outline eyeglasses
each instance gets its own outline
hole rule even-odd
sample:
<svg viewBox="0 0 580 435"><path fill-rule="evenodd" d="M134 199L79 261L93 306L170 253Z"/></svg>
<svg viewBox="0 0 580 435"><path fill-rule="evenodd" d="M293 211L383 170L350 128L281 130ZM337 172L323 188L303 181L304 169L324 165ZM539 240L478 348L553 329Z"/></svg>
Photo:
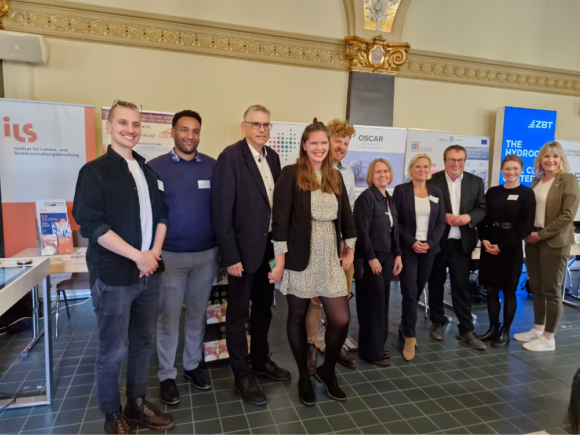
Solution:
<svg viewBox="0 0 580 435"><path fill-rule="evenodd" d="M138 103L134 103L123 100L118 99L113 102L111 109L112 109L117 106L126 108L130 108L142 112L142 105Z"/></svg>
<svg viewBox="0 0 580 435"><path fill-rule="evenodd" d="M447 159L447 162L452 164L456 163L460 164L465 163L466 160L464 159L454 159L451 158Z"/></svg>
<svg viewBox="0 0 580 435"><path fill-rule="evenodd" d="M272 127L272 124L265 123L265 124L253 122L245 122L244 120L244 123L249 124L253 127L251 128L255 130L260 130L260 129L262 126L265 131L270 131Z"/></svg>

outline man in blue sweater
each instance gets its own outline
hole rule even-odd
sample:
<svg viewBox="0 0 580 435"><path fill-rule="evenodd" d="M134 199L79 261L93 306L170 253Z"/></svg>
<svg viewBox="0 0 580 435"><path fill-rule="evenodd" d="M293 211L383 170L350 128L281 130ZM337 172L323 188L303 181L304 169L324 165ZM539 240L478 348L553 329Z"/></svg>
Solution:
<svg viewBox="0 0 580 435"><path fill-rule="evenodd" d="M211 388L211 384L199 366L202 359L207 307L213 283L218 271L218 251L216 238L212 224L210 203L213 171L216 160L197 151L200 140L201 118L197 112L185 110L174 115L171 133L176 146L168 153L147 162L157 173L163 184L166 201L169 207L169 229L163 246L162 255L165 265L165 271L162 275L162 285L157 337L157 348L159 361L160 399L167 404L176 404L181 400L175 382L177 371L174 366L179 335L179 323L182 305L186 304L185 335L185 345L183 357L184 376L191 381L196 388L204 390Z"/></svg>

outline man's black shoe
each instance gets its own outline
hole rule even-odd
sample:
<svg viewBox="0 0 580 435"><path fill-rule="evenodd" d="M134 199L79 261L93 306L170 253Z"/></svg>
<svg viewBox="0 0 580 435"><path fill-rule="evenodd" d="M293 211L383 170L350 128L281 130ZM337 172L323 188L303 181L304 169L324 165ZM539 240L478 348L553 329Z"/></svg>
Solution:
<svg viewBox="0 0 580 435"><path fill-rule="evenodd" d="M434 339L439 341L443 340L446 326L447 326L449 322L447 320L444 324L433 323L430 330L430 337Z"/></svg>
<svg viewBox="0 0 580 435"><path fill-rule="evenodd" d="M391 356L391 355L390 351L389 351L385 349L383 349L383 354L384 358L389 358L390 360Z"/></svg>
<svg viewBox="0 0 580 435"><path fill-rule="evenodd" d="M291 373L288 371L279 367L276 363L269 359L265 364L252 363L252 370L253 374L265 376L277 381L291 381Z"/></svg>
<svg viewBox="0 0 580 435"><path fill-rule="evenodd" d="M180 396L174 379L167 379L160 382L160 398L163 402L167 404L172 405L176 404L180 402Z"/></svg>
<svg viewBox="0 0 580 435"><path fill-rule="evenodd" d="M464 341L468 344L473 348L479 350L484 350L486 349L486 345L481 341L473 331L471 331L471 332L457 336L458 339Z"/></svg>
<svg viewBox="0 0 580 435"><path fill-rule="evenodd" d="M106 434L131 434L135 433L131 429L127 420L125 416L121 410L118 412L110 414L106 414L106 420L104 426L104 430Z"/></svg>
<svg viewBox="0 0 580 435"><path fill-rule="evenodd" d="M207 390L211 388L211 384L199 366L192 370L184 370L184 377L190 381L197 389L203 390Z"/></svg>
<svg viewBox="0 0 580 435"><path fill-rule="evenodd" d="M136 424L153 430L164 431L172 428L175 424L173 418L170 414L162 412L160 409L142 397L136 397L138 398L129 399L124 410L125 417L129 423Z"/></svg>
<svg viewBox="0 0 580 435"><path fill-rule="evenodd" d="M255 380L251 374L242 378L239 381L235 382L235 390L241 397L245 401L251 404L259 406L265 405L267 402L266 396L261 389L257 384Z"/></svg>

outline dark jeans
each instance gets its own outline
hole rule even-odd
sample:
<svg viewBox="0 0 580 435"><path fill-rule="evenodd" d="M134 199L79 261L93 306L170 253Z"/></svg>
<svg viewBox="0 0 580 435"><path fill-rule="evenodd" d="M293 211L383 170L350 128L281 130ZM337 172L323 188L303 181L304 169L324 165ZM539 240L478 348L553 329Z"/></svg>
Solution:
<svg viewBox="0 0 580 435"><path fill-rule="evenodd" d="M147 381L158 316L161 282L161 274L155 274L150 277L144 277L139 280L139 284L130 286L108 286L98 279L91 289L92 301L97 318L99 333L98 350L95 368L95 378L97 399L102 413L115 413L120 409L119 378L120 365L127 354L126 395L128 399L145 396L147 389Z"/></svg>
<svg viewBox="0 0 580 435"><path fill-rule="evenodd" d="M418 300L424 289L431 272L434 260L436 255L418 254L413 254L409 255L403 254L402 256L403 268L401 272L400 279L402 299L402 323L404 336L411 338L416 337L415 328L417 317Z"/></svg>
<svg viewBox="0 0 580 435"><path fill-rule="evenodd" d="M428 281L430 317L433 323L443 324L447 321L444 315L444 290L447 274L447 268L449 268L450 281L451 285L452 304L459 323L458 328L460 334L465 334L474 330L473 322L471 312L471 301L469 280L471 261L471 253L465 253L462 246L461 240L449 239L444 249L436 255L431 274Z"/></svg>
<svg viewBox="0 0 580 435"><path fill-rule="evenodd" d="M272 317L272 308L274 293L274 284L269 284L268 273L270 269L268 262L274 257L273 245L269 238L262 262L258 270L253 273L243 272L241 277L228 276L229 300L226 319L226 342L230 358L230 362L236 381L248 375L250 370L245 358L248 350L245 325L249 320L251 338L250 353L251 361L260 364L267 363L269 356L268 333ZM250 306L250 299L252 303L250 316L249 312Z"/></svg>
<svg viewBox="0 0 580 435"><path fill-rule="evenodd" d="M357 280L356 293L356 303L359 326L359 354L362 359L369 361L379 361L384 358L383 353L388 334L388 326L390 291L390 283L394 261L391 253L375 251L376 256L382 267L382 271L379 275L375 275L369 265L367 260L364 260L364 271L362 280Z"/></svg>

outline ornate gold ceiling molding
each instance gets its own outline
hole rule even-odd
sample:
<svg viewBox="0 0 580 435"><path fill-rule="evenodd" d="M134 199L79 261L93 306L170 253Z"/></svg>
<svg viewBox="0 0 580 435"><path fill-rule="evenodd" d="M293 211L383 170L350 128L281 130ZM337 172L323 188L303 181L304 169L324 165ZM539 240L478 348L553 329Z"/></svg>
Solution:
<svg viewBox="0 0 580 435"><path fill-rule="evenodd" d="M394 75L398 74L400 67L407 61L407 54L410 48L409 43L389 43L380 35L371 41L355 36L345 37L346 49L345 56L349 62L349 71L358 71Z"/></svg>
<svg viewBox="0 0 580 435"><path fill-rule="evenodd" d="M55 0L9 0L10 12L3 20L7 30L39 34L51 37L177 51L332 70L348 71L349 63L345 58L346 46L343 40L268 30L169 16ZM408 54L406 63L400 67L399 77L505 88L575 96L580 96L580 72L430 52L413 49Z"/></svg>
<svg viewBox="0 0 580 435"><path fill-rule="evenodd" d="M257 61L278 63L328 69L347 70L348 64L344 58L344 44L341 40L274 31L168 16L54 0L10 0L10 12L5 22L7 30L41 34L45 36L135 46L238 58Z"/></svg>
<svg viewBox="0 0 580 435"><path fill-rule="evenodd" d="M438 81L524 90L576 96L580 96L580 72L497 61L454 55L417 50L413 49L409 53L407 62L400 68L399 77Z"/></svg>

